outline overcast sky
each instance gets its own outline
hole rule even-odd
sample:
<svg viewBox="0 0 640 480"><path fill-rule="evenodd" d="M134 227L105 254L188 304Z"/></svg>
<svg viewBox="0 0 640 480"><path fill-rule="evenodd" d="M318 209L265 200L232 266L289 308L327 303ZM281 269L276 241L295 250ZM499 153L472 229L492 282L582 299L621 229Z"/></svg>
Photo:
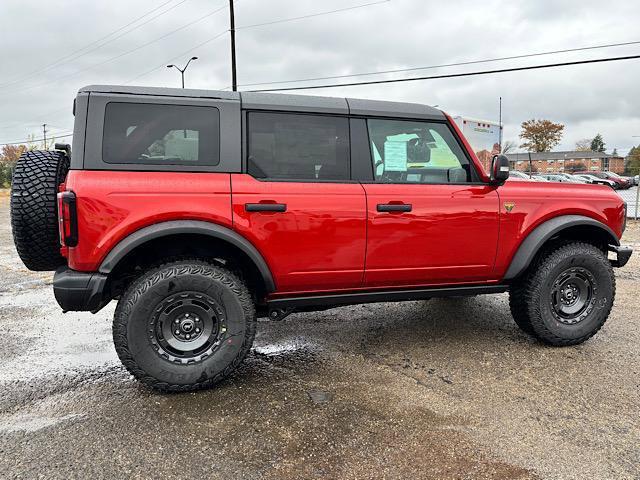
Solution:
<svg viewBox="0 0 640 480"><path fill-rule="evenodd" d="M613 43L639 41L640 2L627 0L505 1L492 0L476 1L394 0L341 12L263 26L242 27L371 3L377 0L237 0L236 11L238 74L240 84L298 79L444 64ZM180 73L164 66L168 63L182 63L192 56L199 56L186 73L187 87L217 89L230 86L228 9L207 15L226 4L226 0L137 0L81 1L1 0L0 5L0 143L21 140L31 133L41 138L41 123L48 123L52 132L62 134L72 130L71 104L77 90L84 85L98 83L180 87ZM532 118L546 118L566 124L564 139L558 149L573 149L576 140L602 133L609 151L616 147L621 154L640 141L640 112L640 59L600 64L482 76L381 85L312 90L308 94L385 99L438 105L447 112L490 120L498 120L498 97L503 96L504 140L518 140L520 122ZM639 44L627 46L506 61L356 78L363 80L439 74L596 58L640 54Z"/></svg>

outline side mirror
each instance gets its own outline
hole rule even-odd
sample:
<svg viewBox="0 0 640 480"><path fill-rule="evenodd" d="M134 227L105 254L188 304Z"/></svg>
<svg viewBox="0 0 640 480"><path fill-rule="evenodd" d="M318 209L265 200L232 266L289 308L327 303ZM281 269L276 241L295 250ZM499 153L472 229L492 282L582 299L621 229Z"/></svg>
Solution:
<svg viewBox="0 0 640 480"><path fill-rule="evenodd" d="M509 170L510 170L508 157L504 155L495 155L493 158L491 168L491 176L490 174L491 183L495 185L502 185L509 177Z"/></svg>

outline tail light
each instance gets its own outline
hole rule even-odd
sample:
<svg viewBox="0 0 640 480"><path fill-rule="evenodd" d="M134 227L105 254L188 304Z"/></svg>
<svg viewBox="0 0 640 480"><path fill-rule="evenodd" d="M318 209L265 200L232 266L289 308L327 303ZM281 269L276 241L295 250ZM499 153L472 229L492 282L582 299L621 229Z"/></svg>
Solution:
<svg viewBox="0 0 640 480"><path fill-rule="evenodd" d="M76 198L75 193L71 191L65 191L57 193L58 209L59 232L61 245L64 247L73 247L77 245L78 241L78 224Z"/></svg>

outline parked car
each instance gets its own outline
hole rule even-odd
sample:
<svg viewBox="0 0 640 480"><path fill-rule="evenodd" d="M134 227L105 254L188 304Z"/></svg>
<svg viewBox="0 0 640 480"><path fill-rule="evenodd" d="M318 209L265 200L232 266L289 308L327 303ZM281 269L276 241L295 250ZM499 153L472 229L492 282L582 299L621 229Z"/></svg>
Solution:
<svg viewBox="0 0 640 480"><path fill-rule="evenodd" d="M540 176L551 182L572 183L586 183L586 182L570 175L565 175L557 173L555 174L541 174Z"/></svg>
<svg viewBox="0 0 640 480"><path fill-rule="evenodd" d="M595 184L605 185L610 187L614 189L619 189L616 183L610 180L602 178L597 177L593 175L587 174L583 174L576 173L574 176L585 179L588 183Z"/></svg>
<svg viewBox="0 0 640 480"><path fill-rule="evenodd" d="M614 181L619 180L621 183L623 189L627 189L634 185L633 184L633 179L626 177L620 175L614 172L608 171L604 172L603 173L608 176L606 177L610 180Z"/></svg>
<svg viewBox="0 0 640 480"><path fill-rule="evenodd" d="M509 181L534 181L529 175L523 172L517 171L510 171L509 174Z"/></svg>
<svg viewBox="0 0 640 480"><path fill-rule="evenodd" d="M212 386L232 373L251 349L259 317L281 320L292 312L320 310L350 304L509 292L512 316L523 331L550 345L577 345L595 335L609 317L615 294L613 267L625 265L633 250L620 244L626 221L625 203L615 192L588 186L560 189L549 183L509 182L509 158L496 155L488 175L451 117L426 105L326 97L121 86L90 86L81 89L74 102L75 122L73 146L57 144L54 151L25 151L15 166L11 196L11 222L17 251L29 270L54 270L53 291L62 310L98 312L113 299L118 300L112 329L116 352L129 373L146 385L162 391L180 392ZM66 335L76 336L79 322Z"/></svg>
<svg viewBox="0 0 640 480"><path fill-rule="evenodd" d="M531 178L535 181L540 182L548 182L549 180L543 176L539 174L533 174Z"/></svg>
<svg viewBox="0 0 640 480"><path fill-rule="evenodd" d="M627 189L631 186L629 182L618 175L612 172L604 171L590 171L586 172L577 172L582 174L583 173L592 175L602 179L606 179L611 181L615 183L615 189Z"/></svg>
<svg viewBox="0 0 640 480"><path fill-rule="evenodd" d="M557 173L553 174L556 175L565 179L566 179L567 182L572 183L580 183L584 184L585 183L590 183L585 179L583 179L573 175L566 173L562 172L561 173Z"/></svg>

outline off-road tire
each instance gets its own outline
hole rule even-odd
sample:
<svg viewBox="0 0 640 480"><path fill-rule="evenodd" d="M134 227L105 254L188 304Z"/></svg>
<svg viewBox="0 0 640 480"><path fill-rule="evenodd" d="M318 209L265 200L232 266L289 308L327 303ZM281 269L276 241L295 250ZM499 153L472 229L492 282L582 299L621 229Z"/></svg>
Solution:
<svg viewBox="0 0 640 480"><path fill-rule="evenodd" d="M17 162L13 174L10 202L11 222L14 241L18 254L27 268L34 271L47 271L54 270L67 262L60 252L60 244L58 227L57 202L58 187L64 180L69 169L69 157L62 151L29 151L22 154Z"/></svg>
<svg viewBox="0 0 640 480"><path fill-rule="evenodd" d="M228 270L197 259L173 261L151 269L142 275L129 286L118 302L113 323L113 338L117 354L128 371L144 384L156 390L167 392L180 392L196 390L210 387L229 376L243 360L251 348L256 330L256 316L254 304L250 293L242 281ZM225 322L225 334L221 334L220 343L208 357L187 364L161 356L162 350L152 333L163 303L187 292L206 295L218 304Z"/></svg>
<svg viewBox="0 0 640 480"><path fill-rule="evenodd" d="M605 323L611 311L615 295L615 278L612 267L605 254L594 245L578 242L573 242L544 253L522 278L517 281L510 289L510 308L516 324L525 332L546 344L556 346L564 346L580 344L595 335ZM552 293L556 279L564 273L574 269L587 272L592 276L594 283L593 294L584 311L580 316L580 320L573 324L560 321L554 311Z"/></svg>

